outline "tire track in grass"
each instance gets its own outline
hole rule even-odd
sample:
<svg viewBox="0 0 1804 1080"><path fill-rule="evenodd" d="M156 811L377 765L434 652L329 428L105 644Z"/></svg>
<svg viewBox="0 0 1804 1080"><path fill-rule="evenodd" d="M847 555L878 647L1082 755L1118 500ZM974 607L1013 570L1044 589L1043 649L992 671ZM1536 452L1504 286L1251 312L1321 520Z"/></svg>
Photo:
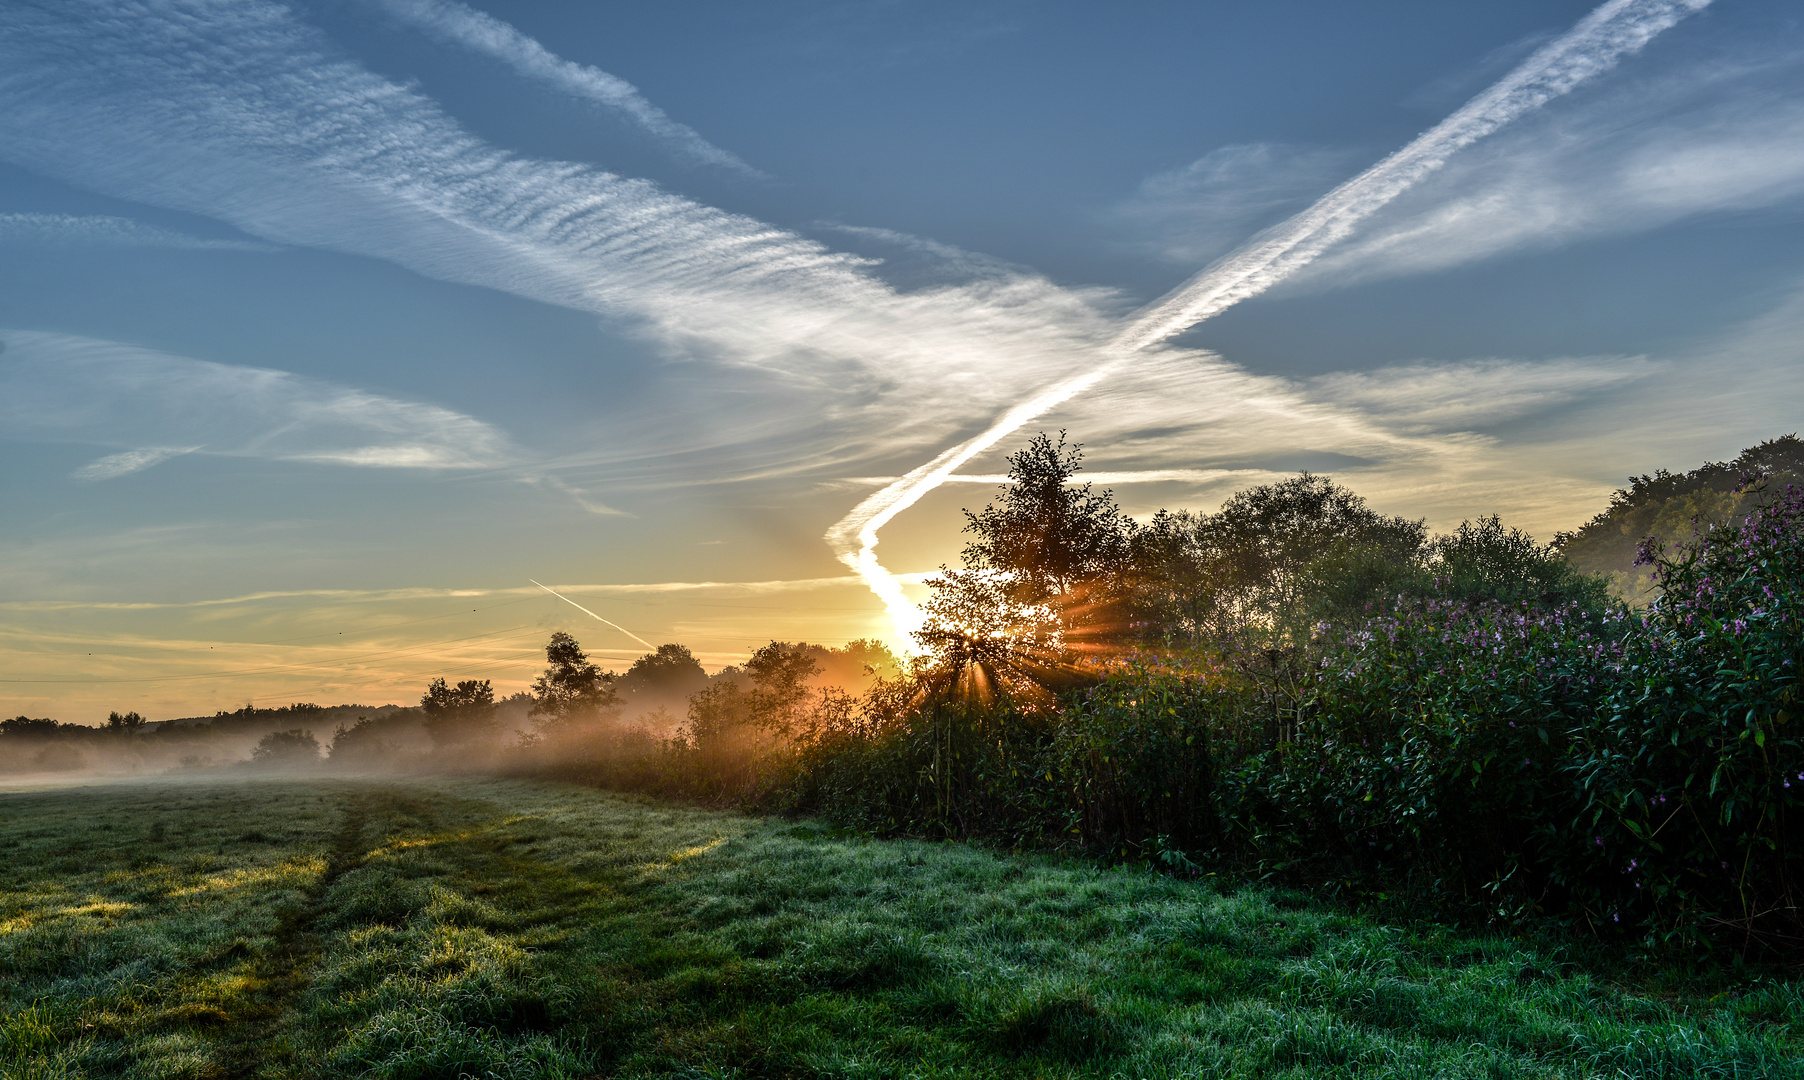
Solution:
<svg viewBox="0 0 1804 1080"><path fill-rule="evenodd" d="M217 1051L218 1069L212 1075L223 1080L245 1080L262 1075L282 1076L287 1041L281 1038L281 1025L290 1010L290 1003L307 987L311 970L325 943L315 926L325 911L324 901L339 877L363 863L370 848L363 838L370 814L371 795L352 791L345 800L343 820L327 854L326 867L306 893L300 905L282 914L271 936L271 943L251 964L250 976L254 983L249 1005L244 1008Z"/></svg>

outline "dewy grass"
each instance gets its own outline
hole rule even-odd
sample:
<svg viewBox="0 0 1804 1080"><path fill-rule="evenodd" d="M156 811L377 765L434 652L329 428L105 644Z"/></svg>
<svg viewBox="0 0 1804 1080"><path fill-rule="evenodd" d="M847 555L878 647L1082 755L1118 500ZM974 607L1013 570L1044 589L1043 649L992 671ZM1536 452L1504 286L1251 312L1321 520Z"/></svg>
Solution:
<svg viewBox="0 0 1804 1080"><path fill-rule="evenodd" d="M678 807L561 785L476 780L300 781L179 786L128 785L0 796L0 1077L587 1077L1199 1076L1804 1077L1804 997L1796 983L1766 983L1724 993L1638 990L1518 942L1430 928L1399 929L1256 889L1223 895L1208 886L1050 857L1009 857L962 845L857 840L809 825Z"/></svg>

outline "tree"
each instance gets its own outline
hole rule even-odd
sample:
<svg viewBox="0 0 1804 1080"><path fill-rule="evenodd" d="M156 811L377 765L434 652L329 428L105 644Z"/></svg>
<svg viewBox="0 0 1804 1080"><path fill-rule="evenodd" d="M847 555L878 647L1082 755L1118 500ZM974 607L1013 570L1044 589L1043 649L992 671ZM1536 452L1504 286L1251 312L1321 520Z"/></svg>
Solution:
<svg viewBox="0 0 1804 1080"><path fill-rule="evenodd" d="M546 648L548 668L533 684L535 703L529 715L541 719L538 726L550 732L576 723L597 719L620 707L620 698L613 685L615 676L590 662L576 640L568 634L560 631L553 634Z"/></svg>
<svg viewBox="0 0 1804 1080"><path fill-rule="evenodd" d="M1090 483L1072 483L1081 468L1082 446L1066 443L1063 430L1055 444L1044 432L1009 458L1008 483L989 506L974 512L966 509L967 531L978 536L961 553L965 569L1002 575L1004 590L1013 601L1025 605L1053 604L1066 630L1093 620L1082 611L1100 598L1079 596L1114 577L1125 565L1134 523L1122 514L1109 491L1094 492Z"/></svg>
<svg viewBox="0 0 1804 1080"><path fill-rule="evenodd" d="M122 715L116 711L111 711L107 719L107 730L112 733L126 736L130 736L138 732L146 722L144 717L135 711L131 711Z"/></svg>
<svg viewBox="0 0 1804 1080"><path fill-rule="evenodd" d="M1651 536L1665 545L1682 542L1714 526L1736 523L1796 483L1804 483L1804 442L1795 433L1750 446L1729 462L1711 462L1680 475L1664 470L1630 478L1628 488L1615 491L1609 507L1574 532L1555 535L1552 545L1579 571L1608 576L1614 592L1637 607L1652 600L1657 592L1649 565L1637 561L1642 540ZM1766 483L1749 483L1763 477Z"/></svg>
<svg viewBox="0 0 1804 1080"><path fill-rule="evenodd" d="M252 751L252 761L259 765L273 767L308 765L316 764L319 760L321 746L310 731L298 729L283 731L273 731L265 735Z"/></svg>
<svg viewBox="0 0 1804 1080"><path fill-rule="evenodd" d="M56 735L60 727L66 726L53 719L47 718L31 718L21 715L14 718L0 720L0 736L24 737Z"/></svg>
<svg viewBox="0 0 1804 1080"><path fill-rule="evenodd" d="M423 725L437 746L453 746L469 742L493 732L494 699L490 680L463 680L451 688L442 677L431 682L419 703L424 715Z"/></svg>
<svg viewBox="0 0 1804 1080"><path fill-rule="evenodd" d="M982 699L1001 689L1024 701L1046 699L1046 691L1078 678L1077 650L1103 647L1131 629L1124 603L1136 525L1120 511L1110 492L1072 483L1081 468L1082 447L1066 443L1063 430L1056 443L1043 432L1010 457L1009 482L988 507L966 512L967 531L977 536L962 552L962 570L946 570L929 582L935 593L922 607L927 617L916 637L939 660L930 673L928 693Z"/></svg>
<svg viewBox="0 0 1804 1080"><path fill-rule="evenodd" d="M707 674L688 648L679 644L665 644L635 660L629 669L615 680L615 689L626 701L651 707L686 702L689 696L705 688L709 682Z"/></svg>
<svg viewBox="0 0 1804 1080"><path fill-rule="evenodd" d="M1567 562L1559 546L1538 544L1532 536L1517 528L1505 528L1497 515L1475 521L1463 521L1454 533L1436 537L1429 545L1430 567L1437 593L1454 599L1516 603L1529 601L1550 605L1575 602L1588 609L1600 612L1609 602L1608 578L1584 574Z"/></svg>
<svg viewBox="0 0 1804 1080"><path fill-rule="evenodd" d="M887 645L877 639L861 639L848 642L843 648L821 647L817 659L821 664L820 680L850 689L860 689L868 686L875 680L895 677L901 674L901 665Z"/></svg>
<svg viewBox="0 0 1804 1080"><path fill-rule="evenodd" d="M1306 474L1235 493L1215 514L1197 516L1192 523L1193 552L1211 593L1200 631L1216 634L1251 628L1293 635L1322 614L1319 603L1331 597L1336 604L1351 604L1363 585L1370 587L1415 563L1426 540L1426 522L1379 515L1359 495L1323 476Z"/></svg>
<svg viewBox="0 0 1804 1080"><path fill-rule="evenodd" d="M336 766L358 763L367 764L395 756L399 749L394 743L383 737L385 725L383 720L360 715L354 725L348 728L341 724L337 726L331 743L327 751L327 758Z"/></svg>
<svg viewBox="0 0 1804 1080"><path fill-rule="evenodd" d="M820 674L821 667L815 653L822 650L805 642L789 643L773 641L755 652L744 666L754 685L747 699L751 717L759 727L782 737L791 737L801 725L813 692L811 680Z"/></svg>

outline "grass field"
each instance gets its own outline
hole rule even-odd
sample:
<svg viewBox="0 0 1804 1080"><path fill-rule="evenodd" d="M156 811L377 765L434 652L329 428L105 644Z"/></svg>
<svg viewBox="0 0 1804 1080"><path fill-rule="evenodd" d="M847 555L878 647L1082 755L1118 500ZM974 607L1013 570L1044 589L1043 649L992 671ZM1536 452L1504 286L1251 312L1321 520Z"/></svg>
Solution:
<svg viewBox="0 0 1804 1080"><path fill-rule="evenodd" d="M1055 858L1001 856L963 845L867 841L808 825L657 804L574 787L501 780L301 781L106 786L0 795L0 1077L420 1077L1451 1076L1804 1077L1804 986L1774 981L1717 993L1666 986L1634 970L1593 971L1517 942L1429 928L1398 929L1257 889L1235 892Z"/></svg>

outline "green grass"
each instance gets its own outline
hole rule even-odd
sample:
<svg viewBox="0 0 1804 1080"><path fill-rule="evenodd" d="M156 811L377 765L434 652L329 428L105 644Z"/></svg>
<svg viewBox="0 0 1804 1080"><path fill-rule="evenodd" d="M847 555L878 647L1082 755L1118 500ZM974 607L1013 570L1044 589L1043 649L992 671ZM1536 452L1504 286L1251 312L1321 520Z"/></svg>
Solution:
<svg viewBox="0 0 1804 1080"><path fill-rule="evenodd" d="M1804 987L1773 981L1714 994L1661 986L1652 975L1617 968L1612 978L1509 939L1383 925L1286 894L1235 892L1049 857L1007 857L964 845L866 841L820 827L670 806L575 787L500 780L317 781L110 786L0 796L0 1077L616 1077L1193 1076L1804 1077Z"/></svg>

